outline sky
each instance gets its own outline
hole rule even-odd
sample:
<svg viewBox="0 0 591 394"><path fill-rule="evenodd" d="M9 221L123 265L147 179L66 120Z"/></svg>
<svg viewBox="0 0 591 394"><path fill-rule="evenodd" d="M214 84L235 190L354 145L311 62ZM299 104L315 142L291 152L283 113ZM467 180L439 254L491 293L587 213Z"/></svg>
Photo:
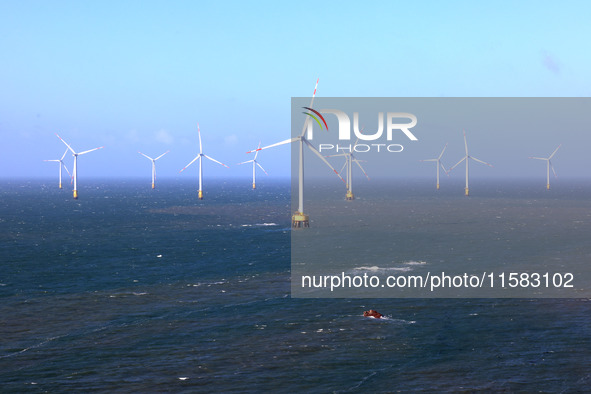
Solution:
<svg viewBox="0 0 591 394"><path fill-rule="evenodd" d="M54 134L58 133L76 150L82 151L104 145L104 149L79 157L79 178L150 177L150 162L138 154L138 150L152 157L171 151L156 163L159 178L197 179L197 165L179 175L179 171L198 154L197 123L200 127L205 153L231 167L225 168L207 161L203 173L213 177L250 177L252 167L235 165L250 158L245 151L291 138L291 97L310 97L319 78L317 97L585 97L591 94L591 53L588 49L590 2L501 1L495 2L451 1L318 2L100 1L26 1L0 1L0 135L2 146L0 178L57 178L57 164L42 161L60 158L66 148ZM470 130L471 154L496 165L493 170L475 168L472 176L545 176L544 164L525 159L529 156L547 156L562 142L553 165L561 176L590 177L591 159L587 152L591 139L584 121L580 127L557 127L535 133L524 131L523 138L515 138L516 128L496 130L495 140L512 148L504 153L478 130ZM447 166L463 156L462 123L454 130L426 130L420 135L416 150L407 153L404 174L412 176L432 176L433 169L418 160L437 156L445 142L449 142ZM290 148L280 147L262 151L258 158L272 179L290 175ZM71 168L72 157L67 154L66 163Z"/></svg>

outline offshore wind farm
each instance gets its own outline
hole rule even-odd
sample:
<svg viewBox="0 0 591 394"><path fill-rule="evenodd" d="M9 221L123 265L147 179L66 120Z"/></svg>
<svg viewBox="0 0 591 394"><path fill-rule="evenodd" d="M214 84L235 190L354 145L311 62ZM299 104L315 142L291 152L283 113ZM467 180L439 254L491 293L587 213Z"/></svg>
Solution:
<svg viewBox="0 0 591 394"><path fill-rule="evenodd" d="M587 392L591 378L591 274L589 270L591 221L590 97L591 55L586 51L591 4L583 2L538 5L528 2L436 2L330 3L305 1L301 3L185 2L0 2L0 140L0 387L2 392L313 392Z"/></svg>

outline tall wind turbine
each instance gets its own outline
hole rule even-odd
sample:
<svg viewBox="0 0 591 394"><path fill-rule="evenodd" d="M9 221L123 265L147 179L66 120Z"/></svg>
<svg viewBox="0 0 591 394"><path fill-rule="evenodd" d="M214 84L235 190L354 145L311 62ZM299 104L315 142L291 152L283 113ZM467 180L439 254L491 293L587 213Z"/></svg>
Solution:
<svg viewBox="0 0 591 394"><path fill-rule="evenodd" d="M292 217L292 227L309 227L309 216L304 213L303 203L304 195L304 144L316 155L345 183L344 179L340 175L311 143L307 139L305 135L307 130L308 122L312 120L310 118L306 118L301 135L297 137L292 138L261 148L246 153L250 153L277 146L299 141L299 171L298 169L299 193L298 198L299 200L298 209ZM312 108L319 79L318 78L316 84L309 108Z"/></svg>
<svg viewBox="0 0 591 394"><path fill-rule="evenodd" d="M550 188L550 169L551 167L554 174L556 178L556 176L557 176L553 166L552 167L551 160L552 158L561 146L561 143L548 158L533 157L529 157L530 159L534 159L543 160L547 161L547 190L551 189Z"/></svg>
<svg viewBox="0 0 591 394"><path fill-rule="evenodd" d="M70 176L71 178L71 175L64 162L63 161L68 151L68 149L66 149L64 153L61 158L62 159L49 160L45 160L43 161L50 162L56 162L60 163L59 166L59 188L62 189L62 166Z"/></svg>
<svg viewBox="0 0 591 394"><path fill-rule="evenodd" d="M469 159L471 159L481 163L489 166L492 167L492 165L474 157L469 155L468 150L465 131L464 130L464 134L465 150L466 154L465 157L460 160L460 161L450 168L448 172L452 170L458 165L464 161L466 162L466 172L465 195L469 197L469 186L468 182L469 176Z"/></svg>
<svg viewBox="0 0 591 394"><path fill-rule="evenodd" d="M265 174L268 175L264 168L260 165L256 159L258 155L261 143L260 141L253 160L246 161L237 164L240 165L252 162L252 173L253 177L252 186L253 189L256 189L256 166L258 165Z"/></svg>
<svg viewBox="0 0 591 394"><path fill-rule="evenodd" d="M152 161L152 189L155 189L155 162L163 156L168 153L170 152L168 151L167 151L161 155L155 158L152 158L139 151L137 152Z"/></svg>
<svg viewBox="0 0 591 394"><path fill-rule="evenodd" d="M348 152L344 152L339 154L325 156L330 157L344 156L346 160L344 165L341 169L340 173L346 168L346 200L354 200L353 187L352 183L353 179L352 172L353 162L357 164L365 176L369 181L369 177L366 172L361 165L359 160L354 156L352 151ZM357 145L358 139L353 146Z"/></svg>
<svg viewBox="0 0 591 394"><path fill-rule="evenodd" d="M81 152L78 153L73 150L69 144L67 144L56 132L56 135L67 147L72 153L74 157L73 172L73 179L74 183L73 192L73 198L76 199L78 198L77 185L77 160L79 155L81 155L100 149L102 149L104 146L99 147Z"/></svg>
<svg viewBox="0 0 591 394"><path fill-rule="evenodd" d="M440 173L439 168L441 167L446 174L449 172L445 169L445 168L441 162L441 158L445 151L448 144L446 143L442 151L438 157L437 158L431 159L419 160L422 162L432 161L436 162L437 175L436 179L437 179L436 185L436 189L439 190L440 188Z"/></svg>
<svg viewBox="0 0 591 394"><path fill-rule="evenodd" d="M208 156L203 153L201 136L200 132L199 123L198 125L198 129L199 143L200 151L198 155L182 169L178 172L182 172L198 159L199 161L199 183L198 198L203 200L202 177L203 179L202 162L202 158L204 157L227 168L229 168L228 166Z"/></svg>

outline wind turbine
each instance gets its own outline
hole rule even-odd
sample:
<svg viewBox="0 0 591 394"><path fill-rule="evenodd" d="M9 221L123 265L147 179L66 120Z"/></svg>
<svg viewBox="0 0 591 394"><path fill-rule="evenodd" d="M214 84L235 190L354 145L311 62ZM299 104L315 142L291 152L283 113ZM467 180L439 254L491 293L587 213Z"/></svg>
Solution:
<svg viewBox="0 0 591 394"><path fill-rule="evenodd" d="M60 163L59 168L59 188L62 189L62 167L67 171L71 178L71 175L64 162L63 161L68 151L68 149L66 149L64 153L61 158L62 159L49 160L45 160L43 161L50 162L56 162Z"/></svg>
<svg viewBox="0 0 591 394"><path fill-rule="evenodd" d="M469 155L468 150L468 149L465 130L464 132L464 136L465 148L466 156L460 160L460 161L450 168L448 172L452 170L457 166L464 161L466 162L466 174L465 195L469 197L469 186L468 182L469 176L469 159L471 159L481 163L489 166L492 167L492 165L474 157Z"/></svg>
<svg viewBox="0 0 591 394"><path fill-rule="evenodd" d="M437 158L431 159L419 160L422 162L432 161L436 162L437 175L437 179L436 188L438 191L440 188L440 173L439 168L441 167L446 174L448 174L448 172L445 168L441 162L441 158L445 151L448 144L446 143L441 153Z"/></svg>
<svg viewBox="0 0 591 394"><path fill-rule="evenodd" d="M178 173L182 172L198 159L199 161L199 183L198 198L203 200L202 179L203 175L202 168L202 158L204 157L225 167L229 168L228 166L208 156L203 153L201 137L199 125L198 123L198 131L200 151L198 155L182 169Z"/></svg>
<svg viewBox="0 0 591 394"><path fill-rule="evenodd" d="M551 189L550 188L550 169L551 167L554 174L556 178L556 176L557 176L555 171L554 168L551 163L551 159L555 154L561 146L561 143L548 158L533 157L529 157L530 159L534 159L543 160L547 161L547 190Z"/></svg>
<svg viewBox="0 0 591 394"><path fill-rule="evenodd" d="M292 138L261 148L246 153L250 153L277 146L299 141L299 161L298 180L299 182L298 209L292 217L292 227L309 227L309 216L304 213L303 205L304 193L304 144L316 155L345 183L344 179L340 175L311 143L307 139L305 135L307 130L308 124L311 120L310 118L306 118L301 135L297 137ZM309 108L312 108L319 79L318 78L316 84Z"/></svg>
<svg viewBox="0 0 591 394"><path fill-rule="evenodd" d="M246 161L237 164L240 165L252 162L253 163L252 168L253 179L252 186L253 189L256 189L256 177L255 172L257 164L265 174L268 175L264 168L260 165L256 159L259 152L258 151L260 147L261 143L260 141L253 160Z"/></svg>
<svg viewBox="0 0 591 394"><path fill-rule="evenodd" d="M356 163L369 181L369 177L361 165L359 160L354 156L352 151L348 152L344 152L339 154L325 156L330 157L344 156L346 160L344 165L341 169L341 173L346 167L346 200L353 200L354 198L352 182L353 178L352 173L352 162ZM359 139L358 138L353 146L356 146Z"/></svg>
<svg viewBox="0 0 591 394"><path fill-rule="evenodd" d="M155 189L155 162L163 156L168 153L169 153L169 150L164 153L156 158L152 158L139 151L137 152L152 161L152 189Z"/></svg>
<svg viewBox="0 0 591 394"><path fill-rule="evenodd" d="M72 175L74 183L73 192L73 198L76 199L78 198L77 185L77 159L79 155L81 155L100 149L102 149L104 146L88 150L81 152L78 153L74 151L68 143L66 143L56 132L56 135L67 147L72 153L74 157L73 171L73 175Z"/></svg>

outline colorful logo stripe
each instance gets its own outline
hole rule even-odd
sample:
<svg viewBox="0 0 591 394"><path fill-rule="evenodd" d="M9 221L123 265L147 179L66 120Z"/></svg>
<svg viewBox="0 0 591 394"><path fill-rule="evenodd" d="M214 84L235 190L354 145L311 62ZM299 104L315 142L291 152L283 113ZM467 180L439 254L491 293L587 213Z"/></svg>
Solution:
<svg viewBox="0 0 591 394"><path fill-rule="evenodd" d="M318 115L324 124L326 128L327 132L328 131L328 127L326 122L323 116L317 111L311 108L307 107L301 107L303 108L313 112L314 114ZM307 112L302 112L305 114L313 118L318 123L321 128L322 130L323 128L323 127L318 118L311 113Z"/></svg>

